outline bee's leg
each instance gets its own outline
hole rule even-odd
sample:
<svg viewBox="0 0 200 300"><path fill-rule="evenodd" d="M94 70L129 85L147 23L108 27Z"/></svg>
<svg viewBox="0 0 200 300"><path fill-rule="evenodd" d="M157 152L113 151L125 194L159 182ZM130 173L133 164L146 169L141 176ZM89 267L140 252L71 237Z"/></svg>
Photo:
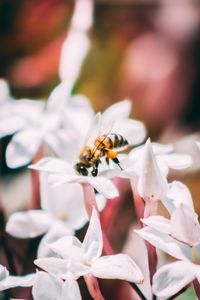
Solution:
<svg viewBox="0 0 200 300"><path fill-rule="evenodd" d="M110 158L106 157L106 162L108 166L109 164L109 159Z"/></svg>
<svg viewBox="0 0 200 300"><path fill-rule="evenodd" d="M113 162L117 164L120 168L122 170L123 170L117 157L117 152L113 151L114 150L107 149L107 154L106 152L107 158L108 159L112 159Z"/></svg>
<svg viewBox="0 0 200 300"><path fill-rule="evenodd" d="M93 168L92 173L91 171L92 176L96 177L98 174L98 168L100 161L101 160L97 160L94 167Z"/></svg>

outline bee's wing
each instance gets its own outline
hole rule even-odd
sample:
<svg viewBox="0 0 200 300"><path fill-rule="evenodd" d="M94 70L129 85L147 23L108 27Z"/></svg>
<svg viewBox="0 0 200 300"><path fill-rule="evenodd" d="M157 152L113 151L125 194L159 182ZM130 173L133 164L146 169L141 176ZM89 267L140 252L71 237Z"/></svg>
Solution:
<svg viewBox="0 0 200 300"><path fill-rule="evenodd" d="M93 147L94 146L94 142L97 137L99 134L101 126L101 113L97 113L95 116L93 121L90 126L86 135L86 136L85 140L84 145L87 146Z"/></svg>

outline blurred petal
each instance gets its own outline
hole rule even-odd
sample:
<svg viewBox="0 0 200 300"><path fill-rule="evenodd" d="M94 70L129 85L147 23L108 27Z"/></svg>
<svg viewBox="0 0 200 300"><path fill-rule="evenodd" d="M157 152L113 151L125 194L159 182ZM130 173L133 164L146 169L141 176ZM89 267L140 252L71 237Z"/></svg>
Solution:
<svg viewBox="0 0 200 300"><path fill-rule="evenodd" d="M198 220L198 216L192 211L183 205L180 205L179 207L174 210L171 216L171 235L178 240L183 242L191 246L195 246L199 244L200 244L200 226Z"/></svg>
<svg viewBox="0 0 200 300"><path fill-rule="evenodd" d="M159 232L162 232L166 234L170 234L170 221L164 217L155 215L156 216L151 216L147 218L142 219L142 222L146 225L156 230L159 230Z"/></svg>
<svg viewBox="0 0 200 300"><path fill-rule="evenodd" d="M40 272L37 272L36 278L32 289L32 293L34 300L43 300L56 299L60 299L62 286L63 283L62 280L51 274L47 274L47 273L39 271Z"/></svg>
<svg viewBox="0 0 200 300"><path fill-rule="evenodd" d="M165 154L169 154L169 153L173 152L174 148L173 145L169 144L163 144L152 142L152 144L151 142L154 154L159 155Z"/></svg>
<svg viewBox="0 0 200 300"><path fill-rule="evenodd" d="M64 237L63 237L53 243L48 244L48 245L50 248L50 249L63 258L67 259L69 258L74 259L78 261L80 261L82 260L83 252L81 248L81 243L76 237L72 236L66 236Z"/></svg>
<svg viewBox="0 0 200 300"><path fill-rule="evenodd" d="M67 106L71 92L72 86L71 82L62 82L54 88L49 96L47 105L47 109L49 112L53 112L58 111L64 108L66 104Z"/></svg>
<svg viewBox="0 0 200 300"><path fill-rule="evenodd" d="M190 167L192 163L192 157L190 155L178 154L172 154L168 155L160 155L159 159L163 160L168 166L170 168L179 170L180 169L184 169Z"/></svg>
<svg viewBox="0 0 200 300"><path fill-rule="evenodd" d="M71 280L69 279L64 282L62 289L61 299L59 300L81 300L82 298L81 296L79 287L77 281L72 279Z"/></svg>
<svg viewBox="0 0 200 300"><path fill-rule="evenodd" d="M20 117L15 116L12 116L3 118L2 119L0 122L0 138L5 137L3 136L11 135L20 130L24 128L26 124L26 121Z"/></svg>
<svg viewBox="0 0 200 300"><path fill-rule="evenodd" d="M7 223L6 227L6 231L13 236L20 238L33 238L38 236L41 235L48 230L51 225L52 221L50 217L44 212L40 210L30 210L26 212L17 212L13 214L12 214Z"/></svg>
<svg viewBox="0 0 200 300"><path fill-rule="evenodd" d="M154 246L161 250L178 259L187 260L187 259L192 260L192 256L191 249L190 247L182 243L177 241L168 235L153 229L149 227L144 227L143 229L139 230L135 230L135 232L140 235L139 236L145 240L146 240Z"/></svg>
<svg viewBox="0 0 200 300"><path fill-rule="evenodd" d="M61 159L54 158L50 157L45 157L36 163L29 166L29 168L42 171L53 173L67 173L74 172L74 170L72 166L67 162Z"/></svg>
<svg viewBox="0 0 200 300"><path fill-rule="evenodd" d="M2 79L0 79L0 104L1 104L7 100L9 100L10 96L10 91L9 86L6 80Z"/></svg>
<svg viewBox="0 0 200 300"><path fill-rule="evenodd" d="M52 243L54 242L60 238L67 235L71 235L72 234L71 230L69 230L64 223L55 221L49 230L44 236L41 240L38 248L37 255L38 258L43 257L49 257L54 255L54 253L47 244Z"/></svg>
<svg viewBox="0 0 200 300"><path fill-rule="evenodd" d="M0 282L5 279L5 278L9 276L9 273L7 269L5 269L7 268L2 265L0 265Z"/></svg>
<svg viewBox="0 0 200 300"><path fill-rule="evenodd" d="M116 254L118 255L104 256L103 256L95 260L92 265L92 274L96 277L108 279L119 279L128 281L136 283L142 283L144 279L143 275L141 271L134 261L127 255L123 254Z"/></svg>
<svg viewBox="0 0 200 300"><path fill-rule="evenodd" d="M118 102L110 106L103 112L102 117L102 121L105 127L108 122L110 122L110 118L111 119L115 121L121 119L128 118L131 112L132 104L130 100L129 99L125 99L125 100Z"/></svg>
<svg viewBox="0 0 200 300"><path fill-rule="evenodd" d="M84 32L74 29L72 29L68 34L66 39L63 44L61 52L60 64L59 69L59 74L62 81L66 81L72 83L72 87L74 85L79 75L82 64L89 50L90 42L88 36Z"/></svg>
<svg viewBox="0 0 200 300"><path fill-rule="evenodd" d="M103 240L100 222L95 208L93 207L92 213L88 229L83 241L82 245L82 249L84 253L84 259L85 259L89 262L90 262L101 256L101 254L103 249Z"/></svg>
<svg viewBox="0 0 200 300"><path fill-rule="evenodd" d="M7 165L11 168L15 168L23 166L29 163L37 152L42 142L42 137L38 130L36 130L29 128L18 133L13 137L7 147L6 152L6 159Z"/></svg>
<svg viewBox="0 0 200 300"><path fill-rule="evenodd" d="M139 144L143 142L146 136L146 130L144 125L142 122L130 119L123 119L119 120L117 118L112 131L122 135L125 139L126 138L130 146L131 145L135 145Z"/></svg>
<svg viewBox="0 0 200 300"><path fill-rule="evenodd" d="M174 295L178 292L188 284L195 279L195 273L193 268L193 264L183 261L179 261L168 264L160 268L156 273L153 278L153 293L159 297L162 297L167 298Z"/></svg>
<svg viewBox="0 0 200 300"><path fill-rule="evenodd" d="M200 151L200 142L196 142L196 144Z"/></svg>
<svg viewBox="0 0 200 300"><path fill-rule="evenodd" d="M5 280L0 281L0 291L2 291L6 289L13 288L19 286L24 287L28 287L33 285L35 278L35 272L34 274L30 274L23 276L9 276L4 279Z"/></svg>
<svg viewBox="0 0 200 300"><path fill-rule="evenodd" d="M182 204L190 209L194 211L194 208L191 194L189 190L186 185L178 181L173 181L172 183L168 184L168 189L167 193L166 198L162 201L165 207L166 207L170 214L178 207Z"/></svg>

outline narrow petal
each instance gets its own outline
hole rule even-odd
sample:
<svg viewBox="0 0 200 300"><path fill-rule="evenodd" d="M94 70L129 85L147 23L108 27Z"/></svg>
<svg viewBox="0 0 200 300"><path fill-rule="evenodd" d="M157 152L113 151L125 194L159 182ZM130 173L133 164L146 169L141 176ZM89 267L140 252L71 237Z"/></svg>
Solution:
<svg viewBox="0 0 200 300"><path fill-rule="evenodd" d="M50 274L40 271L41 272L37 272L36 278L34 283L32 291L33 299L35 300L39 300L60 299L63 281L62 283L62 280L55 276L51 274Z"/></svg>
<svg viewBox="0 0 200 300"><path fill-rule="evenodd" d="M179 207L174 210L171 216L171 235L178 240L183 242L191 246L197 246L200 242L200 225L198 221L198 216L192 211L187 207L183 205L180 205Z"/></svg>
<svg viewBox="0 0 200 300"><path fill-rule="evenodd" d="M37 274L33 273L35 274L30 274L23 276L9 276L5 279L0 282L0 291L2 291L11 288L18 287L16 286L27 287L32 286L34 284L35 276Z"/></svg>
<svg viewBox="0 0 200 300"><path fill-rule="evenodd" d="M88 229L82 244L82 249L84 253L84 259L89 262L94 260L99 257L100 257L101 254L103 249L103 240L100 222L95 208L93 207L92 213Z"/></svg>
<svg viewBox="0 0 200 300"><path fill-rule="evenodd" d="M49 112L53 112L58 111L64 108L66 104L68 104L72 88L72 83L70 82L63 81L53 89L48 99L47 108L47 109Z"/></svg>
<svg viewBox="0 0 200 300"><path fill-rule="evenodd" d="M166 194L167 190L167 183L166 179L162 174L159 169L155 159L150 141L149 139L146 143L142 169L140 177L138 183L138 191L141 197L146 201L155 202L164 198Z"/></svg>
<svg viewBox="0 0 200 300"><path fill-rule="evenodd" d="M0 265L0 282L5 279L5 278L9 276L9 273L7 269L5 269L7 268L2 265Z"/></svg>
<svg viewBox="0 0 200 300"><path fill-rule="evenodd" d="M151 216L147 218L142 219L142 222L146 225L156 230L159 230L159 232L162 232L166 234L170 234L170 221L164 217L155 215L156 216Z"/></svg>
<svg viewBox="0 0 200 300"><path fill-rule="evenodd" d="M72 279L70 279L65 281L62 287L61 299L59 300L81 300L82 298L81 296L79 287L77 281Z"/></svg>
<svg viewBox="0 0 200 300"><path fill-rule="evenodd" d="M118 255L104 256L103 256L95 260L92 264L92 269L91 267L92 273L93 275L100 278L111 279L119 279L128 281L136 283L142 283L144 279L143 275L140 269L137 265L128 255L122 254L116 254Z"/></svg>
<svg viewBox="0 0 200 300"><path fill-rule="evenodd" d="M29 210L31 211L23 212L17 212L11 215L6 226L6 231L13 236L20 238L33 238L38 236L41 235L48 230L52 223L52 219L49 216L49 215L44 212L40 210Z"/></svg>
<svg viewBox="0 0 200 300"><path fill-rule="evenodd" d="M160 268L156 273L153 278L153 291L156 296L166 298L170 297L174 295L191 282L195 279L195 271L192 264L188 262L182 261L179 261L168 264Z"/></svg>
<svg viewBox="0 0 200 300"><path fill-rule="evenodd" d="M29 163L30 163L34 156L37 152L42 142L42 137L40 133L36 130L29 128L18 133L13 137L7 147L6 152L6 159L7 165L11 168L15 168L23 166Z"/></svg>
<svg viewBox="0 0 200 300"><path fill-rule="evenodd" d="M142 238L150 243L154 246L161 250L178 259L187 260L192 260L192 258L191 247L177 241L171 237L167 234L160 232L149 227L144 227L143 229L134 231Z"/></svg>
<svg viewBox="0 0 200 300"><path fill-rule="evenodd" d="M50 157L45 157L36 163L32 165L29 166L29 168L42 171L53 173L64 173L73 172L73 167L67 162L61 159L54 158Z"/></svg>
<svg viewBox="0 0 200 300"><path fill-rule="evenodd" d="M101 194L106 198L111 199L116 197L120 194L119 193L117 189L110 179L103 177L97 176L99 177L91 178L93 177L88 177L88 182Z"/></svg>
<svg viewBox="0 0 200 300"><path fill-rule="evenodd" d="M26 125L26 121L20 117L16 116L12 116L10 117L6 117L1 120L0 125L0 138L4 137L8 135L11 135L18 131L23 129Z"/></svg>
<svg viewBox="0 0 200 300"><path fill-rule="evenodd" d="M159 155L172 153L174 149L173 145L169 144L162 144L154 142L153 141L152 146L154 154Z"/></svg>
<svg viewBox="0 0 200 300"><path fill-rule="evenodd" d="M194 211L194 209L192 197L190 192L186 185L178 181L173 181L172 183L168 184L168 189L167 193L166 198L162 201L165 207L166 207L170 214L178 207L182 204L190 209Z"/></svg>
<svg viewBox="0 0 200 300"><path fill-rule="evenodd" d="M0 104L1 104L10 98L10 91L9 86L6 80L2 79L0 79Z"/></svg>

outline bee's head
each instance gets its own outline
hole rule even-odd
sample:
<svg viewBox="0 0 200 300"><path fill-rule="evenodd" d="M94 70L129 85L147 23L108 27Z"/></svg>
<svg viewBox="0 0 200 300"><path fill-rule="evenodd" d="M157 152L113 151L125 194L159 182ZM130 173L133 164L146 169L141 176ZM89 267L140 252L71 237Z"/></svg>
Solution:
<svg viewBox="0 0 200 300"><path fill-rule="evenodd" d="M88 175L88 171L84 164L83 164L79 162L79 164L78 162L75 166L76 171L80 174L84 176L87 176Z"/></svg>

